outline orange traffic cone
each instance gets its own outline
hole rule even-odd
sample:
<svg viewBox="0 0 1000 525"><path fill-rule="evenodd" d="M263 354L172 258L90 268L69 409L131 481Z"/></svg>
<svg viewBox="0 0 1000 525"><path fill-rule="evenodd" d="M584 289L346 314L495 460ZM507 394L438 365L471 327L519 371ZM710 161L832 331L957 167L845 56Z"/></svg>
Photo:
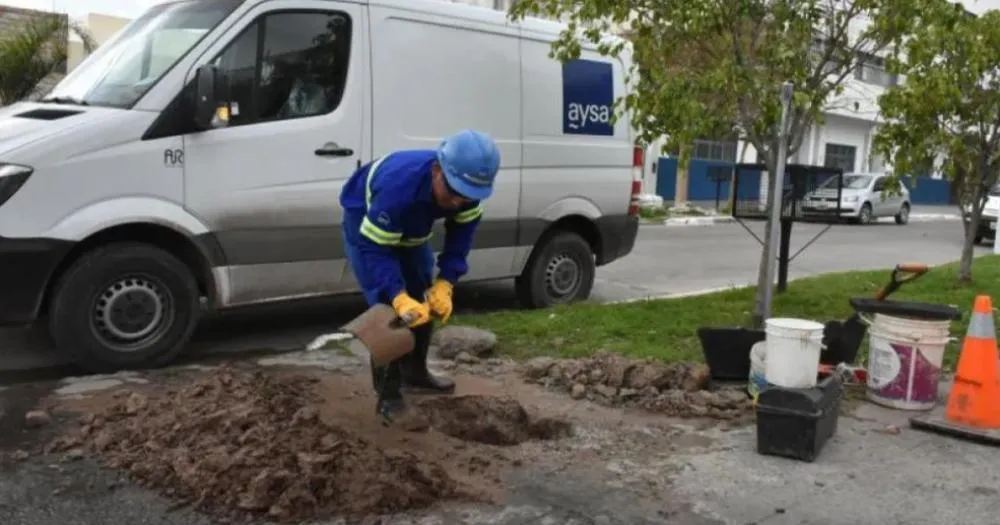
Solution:
<svg viewBox="0 0 1000 525"><path fill-rule="evenodd" d="M959 359L953 385L946 404L943 420L929 415L911 418L911 425L915 428L940 432L1000 445L1000 354L998 350L991 297L983 295L975 298L974 308Z"/></svg>

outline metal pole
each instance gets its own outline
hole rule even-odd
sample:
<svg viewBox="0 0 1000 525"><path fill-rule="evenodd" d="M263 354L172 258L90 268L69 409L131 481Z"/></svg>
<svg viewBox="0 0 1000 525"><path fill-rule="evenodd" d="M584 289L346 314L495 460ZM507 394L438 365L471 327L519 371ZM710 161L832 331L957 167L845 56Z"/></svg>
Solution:
<svg viewBox="0 0 1000 525"><path fill-rule="evenodd" d="M782 111L778 136L779 142L778 147L776 171L773 175L775 179L773 187L775 192L771 199L772 204L770 212L769 222L770 234L767 245L767 253L765 259L765 269L766 279L764 285L763 307L761 323L769 318L774 294L777 250L779 246L780 225L783 208L783 190L788 144L787 136L789 115L794 84L786 81L781 87L781 97Z"/></svg>

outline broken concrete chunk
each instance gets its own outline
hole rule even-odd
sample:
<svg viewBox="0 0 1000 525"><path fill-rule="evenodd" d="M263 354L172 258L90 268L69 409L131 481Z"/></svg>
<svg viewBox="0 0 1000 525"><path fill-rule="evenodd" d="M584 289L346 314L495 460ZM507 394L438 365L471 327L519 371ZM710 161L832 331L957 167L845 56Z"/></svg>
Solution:
<svg viewBox="0 0 1000 525"><path fill-rule="evenodd" d="M479 358L485 357L492 353L497 343L497 336L492 332L474 327L462 326L447 326L434 333L432 344L436 346L439 358L452 359L464 352Z"/></svg>
<svg viewBox="0 0 1000 525"><path fill-rule="evenodd" d="M51 417L45 410L34 410L26 413L25 416L25 425L30 428L37 428L51 424Z"/></svg>

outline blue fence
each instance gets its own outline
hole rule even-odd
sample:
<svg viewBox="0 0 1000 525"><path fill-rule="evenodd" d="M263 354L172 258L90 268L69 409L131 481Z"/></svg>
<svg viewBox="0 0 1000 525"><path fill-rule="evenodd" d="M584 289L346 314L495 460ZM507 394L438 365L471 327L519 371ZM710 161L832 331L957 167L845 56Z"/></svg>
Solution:
<svg viewBox="0 0 1000 525"><path fill-rule="evenodd" d="M732 166L731 162L695 159L690 161L688 171L688 201L714 201L716 197L716 182L708 177L709 168L715 166ZM921 177L915 179L907 177L902 180L911 193L911 200L914 204L947 205L951 200L950 183L946 180ZM657 194L668 202L675 199L678 163L676 158L660 157L657 162L656 184ZM744 171L741 175L739 194L739 199L755 199L759 197L760 173L756 173ZM730 184L726 181L720 185L719 192L722 201L727 201L729 197Z"/></svg>

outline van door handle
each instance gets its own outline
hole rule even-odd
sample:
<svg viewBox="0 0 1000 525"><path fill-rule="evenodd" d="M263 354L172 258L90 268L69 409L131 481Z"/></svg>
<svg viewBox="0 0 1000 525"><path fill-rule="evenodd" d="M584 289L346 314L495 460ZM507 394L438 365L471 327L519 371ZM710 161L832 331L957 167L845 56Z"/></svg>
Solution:
<svg viewBox="0 0 1000 525"><path fill-rule="evenodd" d="M325 144L314 152L316 156L324 156L345 157L352 156L354 153L353 149L339 146L336 142L330 142Z"/></svg>

